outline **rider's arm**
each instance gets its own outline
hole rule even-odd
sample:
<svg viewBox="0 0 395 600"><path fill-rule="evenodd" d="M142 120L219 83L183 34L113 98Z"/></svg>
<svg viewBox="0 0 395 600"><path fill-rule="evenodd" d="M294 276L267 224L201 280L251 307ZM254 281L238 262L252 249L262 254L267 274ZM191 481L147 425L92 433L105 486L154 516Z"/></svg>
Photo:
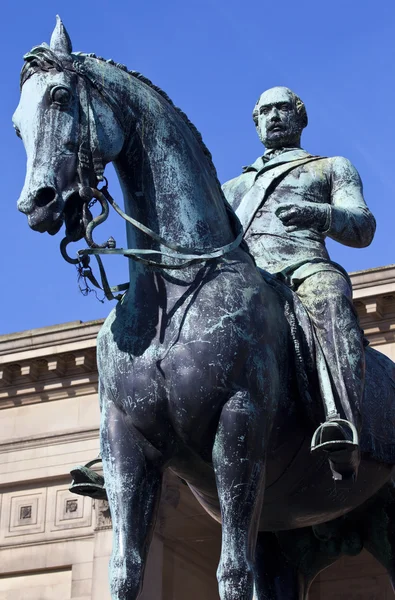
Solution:
<svg viewBox="0 0 395 600"><path fill-rule="evenodd" d="M362 183L359 174L350 161L342 157L334 157L331 162L331 212L326 235L345 245L353 247L367 247L371 242L375 232L376 222L374 217L368 208L363 198Z"/></svg>
<svg viewBox="0 0 395 600"><path fill-rule="evenodd" d="M226 199L234 211L236 212L244 196L253 184L255 177L255 171L250 173L245 173L240 176L226 182L222 185L222 189L224 193Z"/></svg>

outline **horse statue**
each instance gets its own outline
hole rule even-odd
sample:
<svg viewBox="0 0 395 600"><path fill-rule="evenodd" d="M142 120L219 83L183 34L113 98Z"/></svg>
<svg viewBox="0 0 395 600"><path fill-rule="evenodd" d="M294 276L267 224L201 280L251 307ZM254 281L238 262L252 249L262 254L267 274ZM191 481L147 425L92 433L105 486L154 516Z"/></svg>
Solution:
<svg viewBox="0 0 395 600"><path fill-rule="evenodd" d="M165 93L140 74L91 54L73 53L70 39L59 18L49 45L43 43L26 54L21 76L21 99L13 118L17 135L23 139L27 155L27 175L18 204L33 230L56 234L65 222L66 236L61 245L62 255L95 281L88 260L97 256L106 294L111 294L100 259L101 254L119 254L129 257L129 284L101 328L97 342L101 418L100 435L104 475L113 523L113 547L110 565L110 587L113 600L136 600L141 589L145 563L157 515L163 472L168 468L185 481L204 509L222 524L222 550L217 574L220 600L294 600L306 600L313 577L344 553L357 554L365 546L385 567L395 585L395 500L391 480L394 462L395 387L392 362L371 348L366 350L367 368L361 446L363 454L357 482L344 488L333 482L325 456L310 455L311 434L316 429L314 387L314 375L308 383L311 394L301 394L300 364L294 358L297 323L284 317L284 307L290 305L268 276L259 272L242 239L239 223L224 198L210 154L195 127ZM93 240L93 228L106 217L110 203L126 221L128 249L115 248L114 239L100 245ZM105 165L113 161L124 194L125 212L112 200L106 185L99 191ZM72 260L66 246L85 237L89 247ZM92 205L97 199L103 212L94 218Z"/></svg>

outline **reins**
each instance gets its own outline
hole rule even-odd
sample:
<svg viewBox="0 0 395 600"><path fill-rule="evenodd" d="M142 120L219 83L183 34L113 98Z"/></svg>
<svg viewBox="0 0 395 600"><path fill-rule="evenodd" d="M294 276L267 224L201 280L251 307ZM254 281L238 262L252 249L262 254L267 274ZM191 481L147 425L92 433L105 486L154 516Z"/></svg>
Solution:
<svg viewBox="0 0 395 600"><path fill-rule="evenodd" d="M90 191L90 196L83 205L90 204L96 199L102 207L101 214L94 218L90 222L85 224L85 233L84 237L89 247L78 251L75 259L70 257L67 253L67 245L74 240L66 236L62 241L60 247L63 258L69 263L79 265L80 276L87 278L96 287L103 290L107 300L119 300L121 296L114 296L114 292L126 291L129 287L128 283L121 284L116 286L109 286L101 257L103 255L121 255L139 262L150 268L170 270L180 270L196 264L219 258L237 248L243 239L243 230L238 220L230 209L225 205L228 210L229 215L234 221L238 228L238 235L232 242L220 247L214 248L208 252L201 252L176 244L167 241L152 230L125 213L115 201L109 192L107 180L105 184L101 189L89 188L84 188L85 195ZM93 239L93 230L107 219L109 212L109 204L124 220L147 235L157 243L172 251L171 252L151 249L127 249L115 247L115 240L111 238L103 244L97 244ZM98 264L102 285L98 283L92 272L90 265L90 256L94 256ZM145 257L151 255L160 255L178 261L184 261L179 264L161 262Z"/></svg>

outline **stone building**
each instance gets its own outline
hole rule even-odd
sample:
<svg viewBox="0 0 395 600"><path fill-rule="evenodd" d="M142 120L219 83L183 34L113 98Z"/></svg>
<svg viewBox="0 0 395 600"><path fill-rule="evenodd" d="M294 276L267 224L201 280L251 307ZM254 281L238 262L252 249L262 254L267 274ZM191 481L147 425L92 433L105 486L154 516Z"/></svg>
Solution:
<svg viewBox="0 0 395 600"><path fill-rule="evenodd" d="M75 322L0 336L0 600L109 600L107 568L111 545L111 524L106 503L75 496L69 492L69 471L72 466L85 463L98 453L99 416L97 394L97 375L95 359L95 341L102 321ZM165 479L158 521L146 572L142 600L218 600L215 574L220 545L220 528L196 502L186 486L170 475ZM395 265L352 273L355 303L363 327L372 345L395 360ZM311 600L388 600L394 596L383 568L364 552L360 557L343 559L319 576L310 595Z"/></svg>

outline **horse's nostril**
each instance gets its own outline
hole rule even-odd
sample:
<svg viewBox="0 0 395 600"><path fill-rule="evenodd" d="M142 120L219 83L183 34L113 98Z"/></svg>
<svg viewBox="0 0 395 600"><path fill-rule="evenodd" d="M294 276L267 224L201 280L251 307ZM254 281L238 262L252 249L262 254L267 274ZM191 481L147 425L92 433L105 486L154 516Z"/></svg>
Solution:
<svg viewBox="0 0 395 600"><path fill-rule="evenodd" d="M56 191L53 188L47 187L46 188L42 188L37 192L35 200L36 206L40 207L44 207L46 206L55 199L56 195Z"/></svg>

